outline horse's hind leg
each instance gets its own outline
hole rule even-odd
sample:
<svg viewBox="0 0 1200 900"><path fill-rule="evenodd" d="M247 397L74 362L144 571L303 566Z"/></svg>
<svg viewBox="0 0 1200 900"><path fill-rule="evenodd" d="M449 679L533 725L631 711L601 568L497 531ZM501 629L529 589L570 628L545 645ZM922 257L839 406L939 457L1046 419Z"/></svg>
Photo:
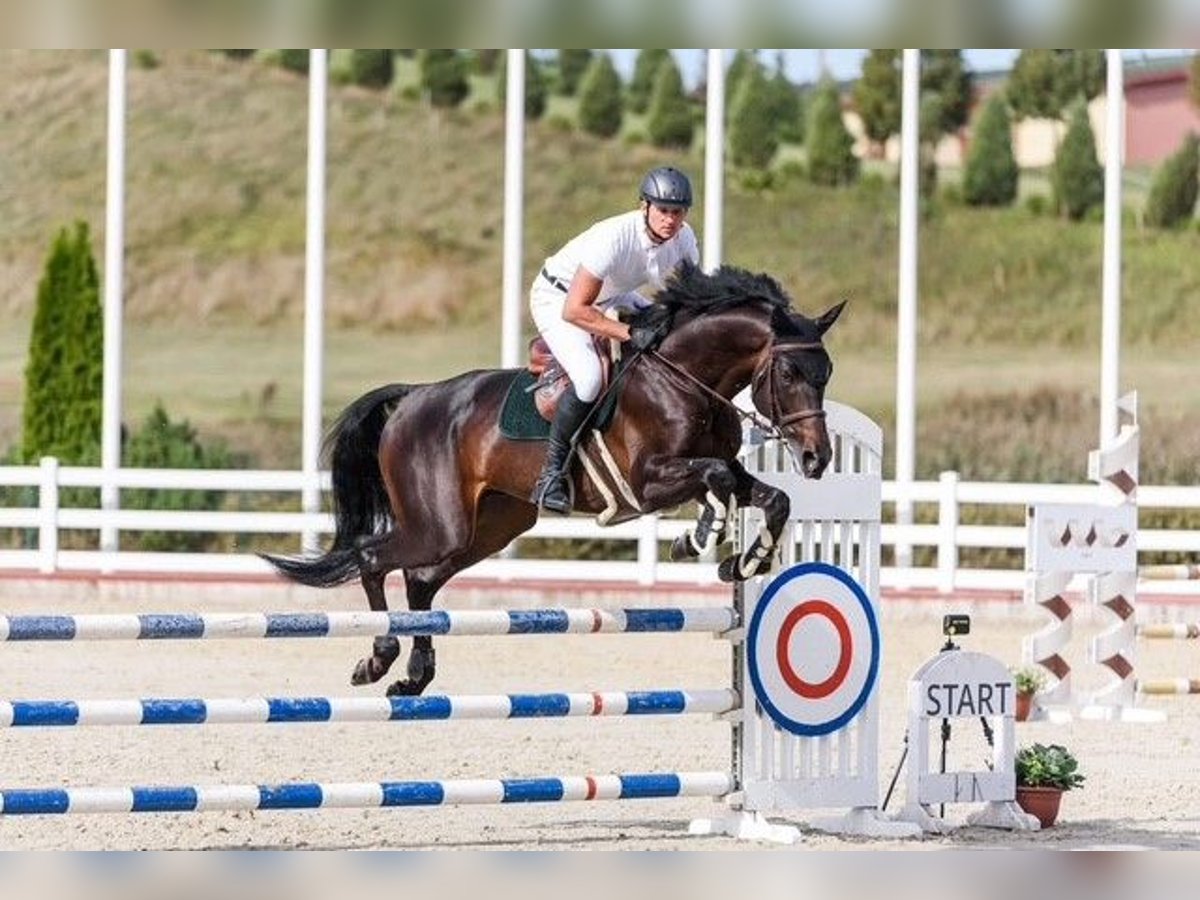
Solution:
<svg viewBox="0 0 1200 900"><path fill-rule="evenodd" d="M537 519L537 509L527 501L488 491L480 497L475 514L475 527L472 543L462 552L435 566L404 570L409 608L413 610L427 610L431 608L435 595L453 575L506 547L515 537L532 527ZM407 678L394 683L387 688L388 696L420 694L435 676L436 662L431 636L416 636L413 641L407 664Z"/></svg>
<svg viewBox="0 0 1200 900"><path fill-rule="evenodd" d="M381 551L394 532L364 539L359 545L361 582L371 610L378 612L386 612L388 608L384 584L387 575L394 567L386 562ZM359 660L351 676L351 685L363 685L376 682L386 674L400 653L400 645L396 636L380 635L374 639L372 655Z"/></svg>
<svg viewBox="0 0 1200 900"><path fill-rule="evenodd" d="M436 671L436 662L431 635L414 636L406 667L407 678L395 682L388 687L386 692L388 696L402 696L419 695L433 679ZM405 570L405 578L409 609L422 612L431 608L434 597L450 576L423 578L421 572Z"/></svg>

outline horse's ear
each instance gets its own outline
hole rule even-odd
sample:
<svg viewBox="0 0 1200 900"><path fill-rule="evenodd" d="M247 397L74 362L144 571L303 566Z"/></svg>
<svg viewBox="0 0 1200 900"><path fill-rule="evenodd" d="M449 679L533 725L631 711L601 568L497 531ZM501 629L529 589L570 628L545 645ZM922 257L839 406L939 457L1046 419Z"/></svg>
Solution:
<svg viewBox="0 0 1200 900"><path fill-rule="evenodd" d="M843 301L832 307L816 319L815 323L818 330L819 334L824 335L832 326L836 322L848 301Z"/></svg>

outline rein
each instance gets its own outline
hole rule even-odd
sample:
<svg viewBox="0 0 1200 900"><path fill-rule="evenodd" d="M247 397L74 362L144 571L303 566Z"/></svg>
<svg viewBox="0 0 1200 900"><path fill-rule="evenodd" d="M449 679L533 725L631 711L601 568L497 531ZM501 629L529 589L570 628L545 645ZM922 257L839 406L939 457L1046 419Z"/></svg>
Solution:
<svg viewBox="0 0 1200 900"><path fill-rule="evenodd" d="M765 421L757 412L744 410L684 369L655 350L651 350L647 353L666 367L669 371L697 387L733 411L740 419L748 421L761 430L782 438L782 428L795 422L811 418L825 418L826 412L822 409L806 409L784 415L779 406L774 375L774 363L778 354L795 350L812 350L823 348L821 341L812 342L787 342L773 343L766 358L755 369L751 378L752 394L757 392L758 386L765 376L770 398L770 421Z"/></svg>

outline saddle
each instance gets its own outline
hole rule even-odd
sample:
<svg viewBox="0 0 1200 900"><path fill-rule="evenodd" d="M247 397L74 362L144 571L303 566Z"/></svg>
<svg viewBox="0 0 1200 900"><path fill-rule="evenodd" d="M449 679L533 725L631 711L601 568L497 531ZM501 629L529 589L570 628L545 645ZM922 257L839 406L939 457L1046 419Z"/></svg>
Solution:
<svg viewBox="0 0 1200 900"><path fill-rule="evenodd" d="M537 379L531 387L537 412L546 422L552 422L560 397L571 382L565 370L553 355L545 339L538 335L529 342L528 371ZM593 336L593 346L601 362L602 394L608 389L615 360L618 356L620 344L600 336Z"/></svg>

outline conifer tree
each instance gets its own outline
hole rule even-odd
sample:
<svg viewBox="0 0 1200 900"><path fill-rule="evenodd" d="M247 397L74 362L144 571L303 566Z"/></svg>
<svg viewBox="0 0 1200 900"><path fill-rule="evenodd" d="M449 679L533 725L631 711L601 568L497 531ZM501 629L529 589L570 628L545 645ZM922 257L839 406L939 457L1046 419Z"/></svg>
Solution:
<svg viewBox="0 0 1200 900"><path fill-rule="evenodd" d="M64 463L83 465L99 462L103 381L103 322L99 297L99 282L86 224L79 221L72 232L64 228L56 237L39 284L25 377L22 453L28 463L47 455L58 457Z"/></svg>
<svg viewBox="0 0 1200 900"><path fill-rule="evenodd" d="M727 101L727 121L732 119L733 102L738 95L743 81L750 72L757 71L762 74L762 65L755 50L749 49L740 49L735 52L726 74L725 87L725 94Z"/></svg>
<svg viewBox="0 0 1200 900"><path fill-rule="evenodd" d="M546 78L541 64L530 52L524 51L524 73L525 83L524 112L527 120L539 120L546 111L548 99L548 90ZM500 69L497 84L497 94L499 102L503 105L507 99L507 64Z"/></svg>
<svg viewBox="0 0 1200 900"><path fill-rule="evenodd" d="M802 145L805 136L803 106L800 92L787 76L783 65L782 54L777 58L775 71L767 82L767 90L777 137L781 141Z"/></svg>
<svg viewBox="0 0 1200 900"><path fill-rule="evenodd" d="M602 52L594 57L585 73L579 88L579 123L582 131L599 137L611 137L619 132L623 115L620 77L609 55Z"/></svg>
<svg viewBox="0 0 1200 900"><path fill-rule="evenodd" d="M1001 94L997 93L987 103L975 127L973 140L965 165L963 181L963 197L969 205L1008 206L1016 199L1019 173L1012 146L1011 125L1006 102Z"/></svg>
<svg viewBox="0 0 1200 900"><path fill-rule="evenodd" d="M1079 220L1103 200L1103 170L1097 158L1094 134L1089 119L1086 105L1079 100L1072 108L1067 131L1056 155L1052 169L1052 183L1056 207L1070 219Z"/></svg>
<svg viewBox="0 0 1200 900"><path fill-rule="evenodd" d="M659 67L671 55L668 49L641 49L636 57L633 75L627 90L628 98L627 106L630 111L641 114L648 109Z"/></svg>
<svg viewBox="0 0 1200 900"><path fill-rule="evenodd" d="M681 74L673 58L668 56L659 66L648 111L647 130L651 142L657 147L687 149L692 143L694 131L694 118L684 93Z"/></svg>
<svg viewBox="0 0 1200 900"><path fill-rule="evenodd" d="M859 175L859 160L853 154L853 139L843 121L839 95L835 84L827 78L818 88L810 104L806 138L809 177L814 183L833 186L853 183Z"/></svg>
<svg viewBox="0 0 1200 900"><path fill-rule="evenodd" d="M1198 190L1198 168L1200 164L1200 141L1194 133L1189 133L1175 153L1160 165L1155 174L1147 200L1145 219L1148 225L1160 228L1171 228L1191 220L1196 205Z"/></svg>
<svg viewBox="0 0 1200 900"><path fill-rule="evenodd" d="M896 49L872 49L863 62L861 76L854 86L853 99L867 138L880 147L892 136L899 133L901 125L901 88L900 51Z"/></svg>
<svg viewBox="0 0 1200 900"><path fill-rule="evenodd" d="M559 49L557 58L558 70L557 93L564 96L575 96L582 83L582 79L592 60L594 54L588 49Z"/></svg>
<svg viewBox="0 0 1200 900"><path fill-rule="evenodd" d="M748 70L741 79L730 112L729 142L730 158L734 165L749 169L766 170L777 152L779 141L766 79L760 67L755 67Z"/></svg>

